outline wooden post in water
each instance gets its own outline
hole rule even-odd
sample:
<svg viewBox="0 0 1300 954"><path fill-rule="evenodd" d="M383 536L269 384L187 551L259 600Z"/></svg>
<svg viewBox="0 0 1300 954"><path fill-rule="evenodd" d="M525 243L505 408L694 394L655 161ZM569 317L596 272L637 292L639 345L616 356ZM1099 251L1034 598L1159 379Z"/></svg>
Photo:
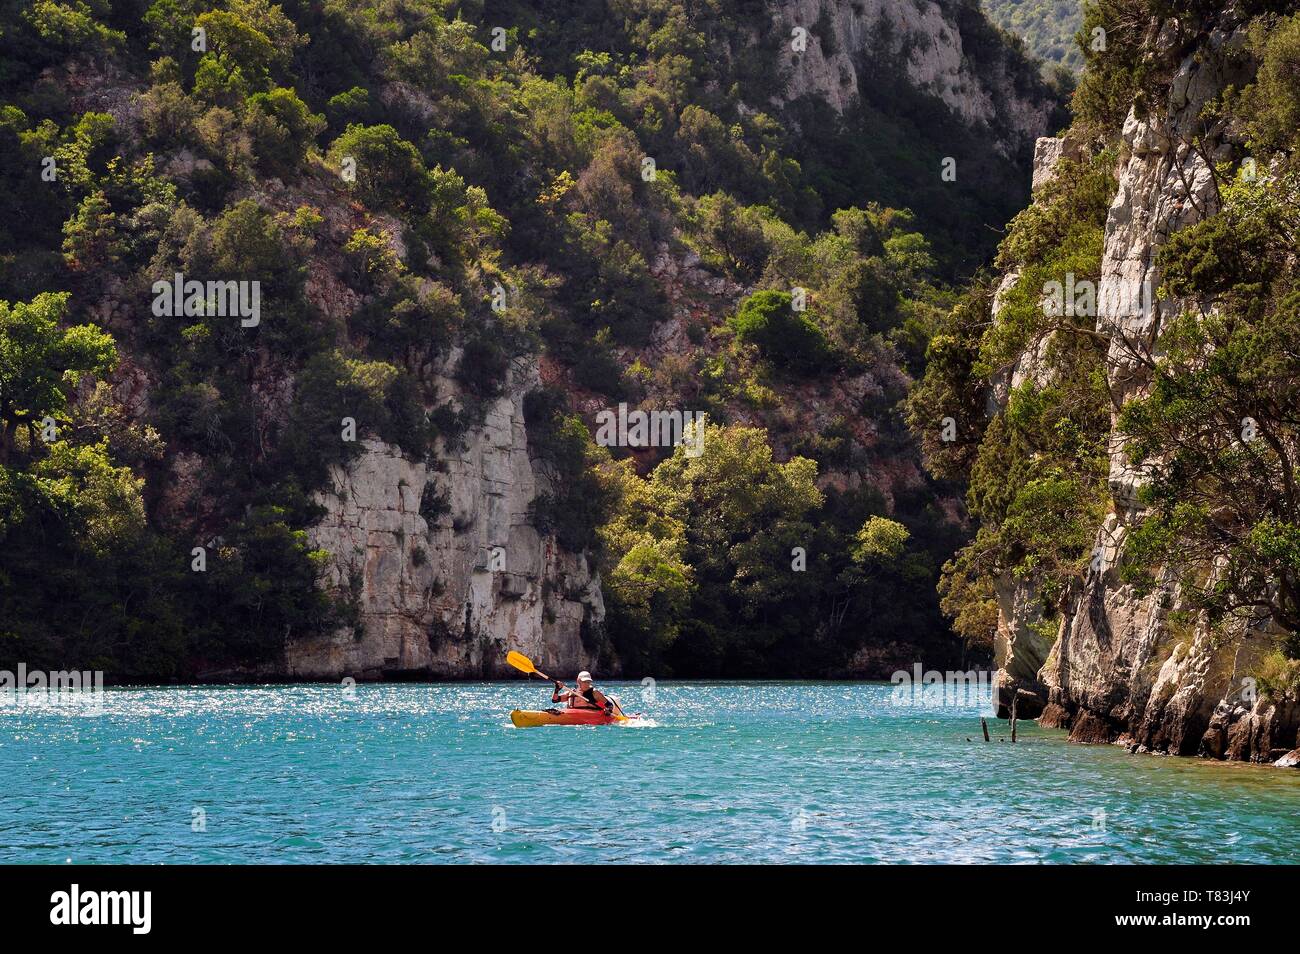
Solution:
<svg viewBox="0 0 1300 954"><path fill-rule="evenodd" d="M989 732L986 719L981 716L981 725L983 733L983 738L986 743L990 742Z"/></svg>
<svg viewBox="0 0 1300 954"><path fill-rule="evenodd" d="M1017 709L1019 690L1017 690L1012 703L1010 717L1011 742L1015 744L1017 737Z"/></svg>

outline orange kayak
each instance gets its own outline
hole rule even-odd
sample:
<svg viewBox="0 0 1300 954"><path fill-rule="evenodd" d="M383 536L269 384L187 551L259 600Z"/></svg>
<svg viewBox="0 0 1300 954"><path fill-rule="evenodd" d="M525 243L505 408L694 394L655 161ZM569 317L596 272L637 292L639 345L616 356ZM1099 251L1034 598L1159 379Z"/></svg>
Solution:
<svg viewBox="0 0 1300 954"><path fill-rule="evenodd" d="M624 715L606 715L603 711L580 709L552 709L538 711L528 710L513 710L510 714L511 721L517 727L531 727L547 725L606 725L629 721L629 717Z"/></svg>

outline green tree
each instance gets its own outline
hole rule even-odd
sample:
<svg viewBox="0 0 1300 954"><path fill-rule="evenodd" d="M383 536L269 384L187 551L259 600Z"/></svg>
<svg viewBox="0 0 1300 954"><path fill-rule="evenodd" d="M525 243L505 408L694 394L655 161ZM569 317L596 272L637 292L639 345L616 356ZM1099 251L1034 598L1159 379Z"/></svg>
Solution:
<svg viewBox="0 0 1300 954"><path fill-rule="evenodd" d="M832 358L825 335L817 323L803 313L793 310L791 293L770 290L757 292L742 301L736 314L727 323L741 342L755 345L763 357L774 365L797 373L808 374L826 368Z"/></svg>
<svg viewBox="0 0 1300 954"><path fill-rule="evenodd" d="M1300 129L1300 40L1300 12L1275 24L1256 22L1250 32L1250 44L1259 64L1255 83L1245 90L1240 112L1248 118L1253 148L1261 154L1282 150L1294 153Z"/></svg>
<svg viewBox="0 0 1300 954"><path fill-rule="evenodd" d="M628 608L630 619L611 619L611 637L650 663L676 665L693 672L764 671L773 648L783 640L809 638L806 608L811 599L807 574L792 571L792 553L796 547L809 547L815 534L810 519L825 500L816 486L817 465L804 457L777 464L765 432L757 428L706 426L696 455L683 444L651 473L644 487L624 491L619 514L603 531L612 548L610 563L621 587L616 609ZM641 598L627 591L635 579L653 584ZM650 619L667 630L657 635L646 628ZM690 594L689 611L683 612L686 595Z"/></svg>
<svg viewBox="0 0 1300 954"><path fill-rule="evenodd" d="M288 65L296 47L303 43L293 24L284 13L280 5L272 5L266 0L232 0L226 9L210 10L200 14L194 22L194 26L205 31L209 50L202 61L215 66L220 77L225 81L236 77L257 89L269 88L273 71L281 70Z"/></svg>
<svg viewBox="0 0 1300 954"><path fill-rule="evenodd" d="M908 396L906 410L909 427L919 442L927 469L940 479L959 479L968 473L976 458L987 423L987 380L976 373L982 336L991 324L992 290L986 280L977 280L947 314L927 343L924 374Z"/></svg>
<svg viewBox="0 0 1300 954"><path fill-rule="evenodd" d="M686 531L684 522L659 510L649 483L636 476L628 460L607 465L607 472L617 489L616 510L612 519L599 530L604 550L603 580L612 637L626 666L639 665L651 668L665 657L679 636L694 592L692 569L685 561Z"/></svg>
<svg viewBox="0 0 1300 954"><path fill-rule="evenodd" d="M524 409L528 433L529 454L549 486L540 493L532 505L533 516L541 532L552 533L560 543L571 550L598 553L601 542L599 530L613 512L619 489L613 475L603 468L609 459L608 451L597 446L580 418L567 412L562 396L550 390L538 389L526 395Z"/></svg>
<svg viewBox="0 0 1300 954"><path fill-rule="evenodd" d="M116 364L117 352L112 337L92 325L60 326L66 315L69 296L65 293L45 293L26 303L0 302L0 427L0 464L9 462L18 427L25 426L29 433L29 443L34 445L38 424L46 416L63 417L68 406L68 388L75 385L82 374L104 374Z"/></svg>
<svg viewBox="0 0 1300 954"><path fill-rule="evenodd" d="M118 231L117 215L112 211L107 198L101 190L85 196L72 217L64 225L63 252L69 267L75 271L108 268L115 264L127 245Z"/></svg>
<svg viewBox="0 0 1300 954"><path fill-rule="evenodd" d="M56 0L37 0L22 14L41 40L52 47L63 50L109 52L124 46L126 39L125 33L110 28L95 18L107 15L106 4L97 1L93 6L83 0L64 2Z"/></svg>
<svg viewBox="0 0 1300 954"><path fill-rule="evenodd" d="M879 516L872 516L856 534L856 545L853 551L853 560L866 567L889 567L897 564L905 551L910 535L905 526L893 520Z"/></svg>
<svg viewBox="0 0 1300 954"><path fill-rule="evenodd" d="M352 125L334 141L329 150L330 160L337 166L351 165L355 172L355 188L364 200L378 208L392 208L421 214L428 209L432 191L430 175L417 148L402 138L395 128L388 125L370 126Z"/></svg>
<svg viewBox="0 0 1300 954"><path fill-rule="evenodd" d="M743 206L727 192L718 192L703 197L696 203L692 224L697 234L702 257L741 280L754 281L761 275L770 250L764 227L765 213L757 208Z"/></svg>
<svg viewBox="0 0 1300 954"><path fill-rule="evenodd" d="M269 173L283 177L296 174L315 144L315 138L325 129L326 123L322 116L313 113L291 88L277 87L268 92L255 94L248 100L248 114L245 121L252 131L258 160Z"/></svg>

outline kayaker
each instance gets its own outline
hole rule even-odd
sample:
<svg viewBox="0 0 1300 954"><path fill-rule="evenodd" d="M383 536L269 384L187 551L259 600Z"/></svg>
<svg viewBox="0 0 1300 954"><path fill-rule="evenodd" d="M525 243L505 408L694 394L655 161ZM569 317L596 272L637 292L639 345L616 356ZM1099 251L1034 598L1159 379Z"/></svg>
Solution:
<svg viewBox="0 0 1300 954"><path fill-rule="evenodd" d="M611 715L614 705L602 692L594 687L594 683L589 672L583 671L577 675L577 689L566 689L561 680L554 680L553 703L565 702L569 708L599 710Z"/></svg>

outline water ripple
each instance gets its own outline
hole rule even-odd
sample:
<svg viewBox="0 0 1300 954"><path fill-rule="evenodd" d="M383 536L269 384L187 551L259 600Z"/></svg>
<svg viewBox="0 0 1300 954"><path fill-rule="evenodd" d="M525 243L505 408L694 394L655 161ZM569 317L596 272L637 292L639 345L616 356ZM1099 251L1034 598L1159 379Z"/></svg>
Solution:
<svg viewBox="0 0 1300 954"><path fill-rule="evenodd" d="M975 708L913 709L890 705L890 687L876 684L734 683L659 683L653 703L642 699L639 684L609 686L645 717L628 726L513 729L508 709L544 705L545 692L523 683L438 685L197 687L109 690L101 712L0 709L0 862L600 862L662 863L821 862L1294 862L1300 827L1300 774L1261 767L1131 755L1113 746L1069 746L1061 733L1024 725L1018 744L981 742Z"/></svg>

